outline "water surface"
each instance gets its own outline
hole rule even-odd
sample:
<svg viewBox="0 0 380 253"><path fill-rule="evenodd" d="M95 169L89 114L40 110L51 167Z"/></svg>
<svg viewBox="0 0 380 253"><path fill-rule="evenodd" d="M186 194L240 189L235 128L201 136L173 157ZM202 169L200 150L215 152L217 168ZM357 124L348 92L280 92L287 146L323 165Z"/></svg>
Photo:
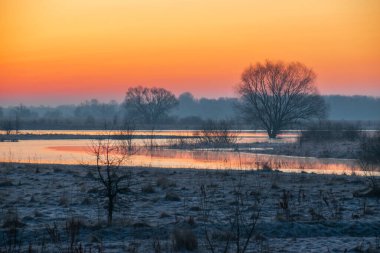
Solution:
<svg viewBox="0 0 380 253"><path fill-rule="evenodd" d="M260 154L260 149L252 150L247 150L243 149L237 152L230 149L220 150L176 150L163 148L150 151L140 145L139 151L137 152L127 160L125 165L130 166L137 166L171 168L219 169L237 169L252 170L263 167L264 163L273 168L285 171L289 171L298 172L303 171L319 173L351 173L359 169L354 159L330 159L308 158ZM24 140L17 142L6 142L0 143L0 162L6 162L38 163L49 164L94 164L96 160L89 147L93 144L93 140L79 139L81 140ZM141 145L144 141L140 140Z"/></svg>

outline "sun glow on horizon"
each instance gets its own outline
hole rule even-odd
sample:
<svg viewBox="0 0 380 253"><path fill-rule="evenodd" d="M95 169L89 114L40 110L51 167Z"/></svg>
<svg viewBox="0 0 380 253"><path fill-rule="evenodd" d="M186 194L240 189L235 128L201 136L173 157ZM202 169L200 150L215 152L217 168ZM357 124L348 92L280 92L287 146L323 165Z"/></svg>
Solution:
<svg viewBox="0 0 380 253"><path fill-rule="evenodd" d="M162 86L178 94L187 90L198 96L232 96L241 73L249 64L266 60L300 61L313 68L318 75L317 84L322 94L363 94L380 96L380 0L332 0L312 1L290 0L253 1L243 0L230 1L172 0L64 0L2 0L0 6L0 101L54 101L64 98L69 101L77 101L93 97L121 99L128 87L137 85Z"/></svg>

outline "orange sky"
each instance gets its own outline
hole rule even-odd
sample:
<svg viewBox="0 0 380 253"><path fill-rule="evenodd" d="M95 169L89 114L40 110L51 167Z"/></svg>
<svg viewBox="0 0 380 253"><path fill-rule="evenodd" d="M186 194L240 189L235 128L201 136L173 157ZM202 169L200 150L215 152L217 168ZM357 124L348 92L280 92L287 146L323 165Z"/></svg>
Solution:
<svg viewBox="0 0 380 253"><path fill-rule="evenodd" d="M198 96L218 97L235 95L234 89L244 68L254 62L267 60L300 61L313 68L318 75L317 84L322 94L363 94L380 96L380 0L269 0L265 1L243 0L26 0L0 0L0 103L44 103L75 102L93 97L108 100L113 98L121 101L128 87L136 85L161 86L169 89L178 94L187 90Z"/></svg>

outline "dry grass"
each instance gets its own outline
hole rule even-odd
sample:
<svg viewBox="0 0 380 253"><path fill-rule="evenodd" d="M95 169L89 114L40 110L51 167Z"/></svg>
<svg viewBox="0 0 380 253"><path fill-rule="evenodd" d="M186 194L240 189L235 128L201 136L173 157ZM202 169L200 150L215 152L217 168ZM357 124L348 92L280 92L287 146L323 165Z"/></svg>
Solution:
<svg viewBox="0 0 380 253"><path fill-rule="evenodd" d="M166 189L170 187L175 187L177 183L173 182L166 177L162 176L161 176L157 178L156 184L157 186L163 189Z"/></svg>
<svg viewBox="0 0 380 253"><path fill-rule="evenodd" d="M155 190L152 184L149 183L147 184L143 186L142 185L141 191L144 193L155 193Z"/></svg>
<svg viewBox="0 0 380 253"><path fill-rule="evenodd" d="M183 250L185 249L189 251L193 251L197 249L198 247L198 240L196 236L191 229L174 229L173 234L172 232L173 243L173 247L176 251Z"/></svg>
<svg viewBox="0 0 380 253"><path fill-rule="evenodd" d="M181 200L180 196L177 193L170 191L168 192L167 192L165 196L165 200L170 201L179 201Z"/></svg>

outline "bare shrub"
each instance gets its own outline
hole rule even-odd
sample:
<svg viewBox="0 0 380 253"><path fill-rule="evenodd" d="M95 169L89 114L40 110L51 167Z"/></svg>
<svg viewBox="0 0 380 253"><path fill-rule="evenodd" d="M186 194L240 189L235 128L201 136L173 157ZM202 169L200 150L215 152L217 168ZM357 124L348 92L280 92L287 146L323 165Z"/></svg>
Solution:
<svg viewBox="0 0 380 253"><path fill-rule="evenodd" d="M280 209L284 214L286 218L286 220L288 220L290 219L289 202L291 198L291 193L289 191L283 190L283 192L278 204Z"/></svg>
<svg viewBox="0 0 380 253"><path fill-rule="evenodd" d="M123 166L125 161L133 154L134 149L126 144L124 139L120 140L111 139L109 135L108 138L94 141L90 147L90 154L96 158L96 165L97 173L96 178L102 187L102 189L99 193L106 198L107 220L110 226L112 223L113 213L117 199L120 195L129 191L132 178L132 174L130 170Z"/></svg>
<svg viewBox="0 0 380 253"><path fill-rule="evenodd" d="M80 237L80 232L83 225L81 221L77 218L71 217L66 220L65 225L61 226L57 225L55 222L51 225L46 225L46 232L50 241L52 247L55 248L55 252L75 253L96 252L104 252L101 244L95 246L91 244L92 245L87 245L83 246L79 239Z"/></svg>
<svg viewBox="0 0 380 253"><path fill-rule="evenodd" d="M230 122L224 120L220 121L215 121L209 120L203 125L201 130L197 132L196 136L198 140L197 144L201 146L212 147L228 147L237 143L238 137L238 132L233 130Z"/></svg>
<svg viewBox="0 0 380 253"><path fill-rule="evenodd" d="M329 121L317 121L319 122L314 122L308 125L305 130L302 131L300 137L300 143L309 141L318 142L322 142L342 140L347 141L355 141L359 140L361 131L360 130L360 126L357 124L343 121L339 122Z"/></svg>
<svg viewBox="0 0 380 253"><path fill-rule="evenodd" d="M160 241L157 237L155 240L154 238L153 245L154 253L161 253L162 251L162 249Z"/></svg>
<svg viewBox="0 0 380 253"><path fill-rule="evenodd" d="M123 140L120 142L121 148L131 154L137 152L137 151L133 149L136 149L136 146L134 145L135 133L136 126L131 122L125 121L122 127L123 131L122 129L120 132L119 138Z"/></svg>
<svg viewBox="0 0 380 253"><path fill-rule="evenodd" d="M160 220L162 218L166 218L171 216L169 214L165 212L161 212L159 216Z"/></svg>
<svg viewBox="0 0 380 253"><path fill-rule="evenodd" d="M5 213L2 227L4 228L4 232L2 240L0 245L0 251L1 253L4 249L4 252L20 252L21 247L23 243L21 236L21 229L26 225L20 221L17 210L18 209L10 208Z"/></svg>
<svg viewBox="0 0 380 253"><path fill-rule="evenodd" d="M173 234L172 232L173 246L176 251L185 249L191 251L195 251L198 247L198 241L196 236L191 229L174 229Z"/></svg>
<svg viewBox="0 0 380 253"><path fill-rule="evenodd" d="M0 181L0 187L9 187L14 185L12 181L8 179L4 179Z"/></svg>
<svg viewBox="0 0 380 253"><path fill-rule="evenodd" d="M380 177L376 174L380 172L380 132L376 132L373 136L367 135L363 136L361 140L359 155L359 163L369 183L369 189L353 193L356 196L365 196L380 197Z"/></svg>
<svg viewBox="0 0 380 253"><path fill-rule="evenodd" d="M195 139L194 136L188 137L181 137L174 139L170 139L167 141L167 145L169 148L182 149L191 149L195 148L199 139L198 138L199 133L195 133Z"/></svg>
<svg viewBox="0 0 380 253"><path fill-rule="evenodd" d="M176 184L177 183L173 182L166 177L162 176L161 176L157 178L156 184L157 186L163 189L167 189L167 188L176 186Z"/></svg>
<svg viewBox="0 0 380 253"><path fill-rule="evenodd" d="M67 196L65 195L67 194L64 194L60 197L59 202L59 206L68 207L69 203L69 200Z"/></svg>
<svg viewBox="0 0 380 253"><path fill-rule="evenodd" d="M264 161L263 163L262 161L261 168L262 170L267 171L272 171L273 169L270 161Z"/></svg>
<svg viewBox="0 0 380 253"><path fill-rule="evenodd" d="M241 171L237 181L233 180L233 193L234 200L230 203L230 207L215 211L209 202L213 202L213 195L209 193L208 188L201 184L201 208L203 212L203 216L201 219L203 222L203 230L207 246L210 252L233 252L231 251L242 253L247 252L252 241L256 233L256 225L259 220L264 199L263 199L260 188L254 190L246 188L247 184L244 181L246 176L245 171ZM222 212L228 221L221 226L214 227L213 224L220 224L220 220L216 216L216 212ZM219 243L221 239L224 243ZM219 242L215 242L215 240L219 240Z"/></svg>
<svg viewBox="0 0 380 253"><path fill-rule="evenodd" d="M70 218L70 219L66 221L66 224L65 229L69 239L70 248L73 249L74 246L77 242L77 238L79 235L81 227L81 221L79 220L74 218Z"/></svg>
<svg viewBox="0 0 380 253"><path fill-rule="evenodd" d="M13 208L11 208L7 210L4 216L3 224L2 227L5 228L9 228L13 227L20 228L25 226L25 224L20 221L17 209Z"/></svg>
<svg viewBox="0 0 380 253"><path fill-rule="evenodd" d="M166 193L165 200L172 201L179 201L181 200L179 195L177 193L170 191Z"/></svg>
<svg viewBox="0 0 380 253"><path fill-rule="evenodd" d="M58 227L56 223L52 223L54 224L52 226L48 225L46 225L46 229L47 233L48 234L50 238L52 243L56 245L60 244L61 242L61 234L58 229Z"/></svg>
<svg viewBox="0 0 380 253"><path fill-rule="evenodd" d="M154 193L155 191L155 190L152 184L148 183L150 184L147 184L143 186L142 185L141 191L144 193Z"/></svg>

